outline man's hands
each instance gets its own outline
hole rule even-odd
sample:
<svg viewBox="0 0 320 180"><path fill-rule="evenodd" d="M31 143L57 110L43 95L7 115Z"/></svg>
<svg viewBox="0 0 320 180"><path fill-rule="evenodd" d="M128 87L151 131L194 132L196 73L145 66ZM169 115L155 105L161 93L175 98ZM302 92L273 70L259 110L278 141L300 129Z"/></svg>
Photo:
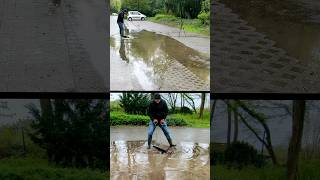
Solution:
<svg viewBox="0 0 320 180"><path fill-rule="evenodd" d="M158 120L156 119L154 119L153 122L156 126L158 124ZM159 125L163 125L165 121L163 120L165 119L161 119L159 123L161 124Z"/></svg>
<svg viewBox="0 0 320 180"><path fill-rule="evenodd" d="M158 120L156 119L154 119L153 122L156 126L158 124Z"/></svg>

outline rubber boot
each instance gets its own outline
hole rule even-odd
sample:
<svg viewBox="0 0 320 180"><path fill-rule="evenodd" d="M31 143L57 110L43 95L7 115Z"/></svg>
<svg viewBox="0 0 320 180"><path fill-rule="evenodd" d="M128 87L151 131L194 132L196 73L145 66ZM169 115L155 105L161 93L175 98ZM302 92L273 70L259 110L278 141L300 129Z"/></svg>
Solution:
<svg viewBox="0 0 320 180"><path fill-rule="evenodd" d="M168 141L170 145L170 147L173 147L177 145L173 144L171 139L168 139Z"/></svg>
<svg viewBox="0 0 320 180"><path fill-rule="evenodd" d="M151 147L151 143L152 139L150 138L148 138L148 149L152 148Z"/></svg>

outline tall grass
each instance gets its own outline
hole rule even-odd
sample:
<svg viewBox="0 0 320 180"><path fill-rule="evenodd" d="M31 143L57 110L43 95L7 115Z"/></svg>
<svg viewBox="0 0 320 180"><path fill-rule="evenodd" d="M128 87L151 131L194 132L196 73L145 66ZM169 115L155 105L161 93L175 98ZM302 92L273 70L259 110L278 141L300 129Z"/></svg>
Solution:
<svg viewBox="0 0 320 180"><path fill-rule="evenodd" d="M224 165L216 165L211 167L211 173L215 179L220 180L235 180L233 179L242 180L281 180L286 179L286 167L283 165L275 166L270 164L262 168L250 167L246 167L240 170L238 169L229 168ZM320 165L320 160L301 160L299 166L299 180L315 180L320 178L320 173L319 169Z"/></svg>
<svg viewBox="0 0 320 180"><path fill-rule="evenodd" d="M64 168L52 166L48 165L47 161L43 159L27 158L8 158L0 160L0 179L3 180L33 180L42 180L44 179L49 180L64 179L73 180L71 179L78 180L85 180L89 179L98 180L104 180L109 179L109 174L105 172L102 172L94 170L86 169Z"/></svg>

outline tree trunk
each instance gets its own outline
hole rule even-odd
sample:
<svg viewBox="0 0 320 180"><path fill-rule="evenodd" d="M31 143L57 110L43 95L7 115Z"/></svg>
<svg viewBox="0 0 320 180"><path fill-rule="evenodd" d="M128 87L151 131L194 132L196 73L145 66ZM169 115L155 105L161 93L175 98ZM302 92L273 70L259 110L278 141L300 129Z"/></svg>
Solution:
<svg viewBox="0 0 320 180"><path fill-rule="evenodd" d="M211 107L210 120L211 127L213 127L214 116L216 104L217 102L217 100L213 100L212 99L213 103Z"/></svg>
<svg viewBox="0 0 320 180"><path fill-rule="evenodd" d="M238 121L239 123L238 115L238 111L237 107L235 107L234 112L234 131L233 138L233 142L236 142L238 139L238 130L239 126Z"/></svg>
<svg viewBox="0 0 320 180"><path fill-rule="evenodd" d="M205 103L205 96L206 94L205 93L201 93L201 103L199 115L199 118L202 118L203 116L204 107Z"/></svg>
<svg viewBox="0 0 320 180"><path fill-rule="evenodd" d="M287 179L290 180L297 180L298 178L298 170L299 154L301 147L301 141L303 133L304 120L305 108L305 100L294 100L293 103L293 108L292 129L292 135L290 141L288 150L287 165Z"/></svg>
<svg viewBox="0 0 320 180"><path fill-rule="evenodd" d="M228 124L227 135L227 145L229 146L231 142L231 108L228 102L227 107L227 114L228 112L227 117L227 121L228 119L227 124L228 122L227 126Z"/></svg>

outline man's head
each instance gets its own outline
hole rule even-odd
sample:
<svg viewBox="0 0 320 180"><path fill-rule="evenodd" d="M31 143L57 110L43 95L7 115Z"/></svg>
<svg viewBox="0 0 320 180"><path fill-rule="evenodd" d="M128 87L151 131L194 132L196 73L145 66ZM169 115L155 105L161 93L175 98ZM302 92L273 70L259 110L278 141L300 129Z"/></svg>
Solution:
<svg viewBox="0 0 320 180"><path fill-rule="evenodd" d="M159 93L155 93L154 96L154 100L156 103L160 103L161 99L161 95Z"/></svg>
<svg viewBox="0 0 320 180"><path fill-rule="evenodd" d="M127 9L123 9L123 11L126 15L128 13Z"/></svg>

